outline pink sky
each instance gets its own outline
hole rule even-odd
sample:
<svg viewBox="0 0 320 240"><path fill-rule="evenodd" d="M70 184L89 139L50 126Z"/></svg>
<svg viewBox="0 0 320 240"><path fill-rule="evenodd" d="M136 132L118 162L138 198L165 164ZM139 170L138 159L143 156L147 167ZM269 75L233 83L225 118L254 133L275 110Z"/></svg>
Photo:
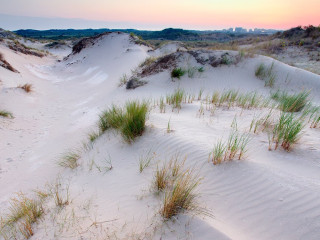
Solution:
<svg viewBox="0 0 320 240"><path fill-rule="evenodd" d="M148 0L56 0L52 1L42 0L2 0L0 12L4 14L39 17L79 18L83 19L114 22L122 22L131 23L133 28L138 25L149 26L149 28L180 27L188 29L215 29L240 26L251 28L255 27L266 28L287 29L294 26L311 24L316 25L320 25L320 0L242 0L160 0L158 1Z"/></svg>

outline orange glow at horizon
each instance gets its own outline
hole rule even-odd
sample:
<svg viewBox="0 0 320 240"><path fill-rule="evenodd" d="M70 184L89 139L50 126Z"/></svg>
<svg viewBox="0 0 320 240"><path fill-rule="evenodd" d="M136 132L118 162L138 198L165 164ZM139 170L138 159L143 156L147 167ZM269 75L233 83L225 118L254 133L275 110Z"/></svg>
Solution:
<svg viewBox="0 0 320 240"><path fill-rule="evenodd" d="M29 16L76 18L80 18L92 20L119 22L143 23L166 26L167 25L186 28L198 27L199 28L211 28L218 27L222 28L240 26L249 28L256 27L285 29L301 25L320 25L320 0L309 0L303 1L299 0L241 0L174 0L164 0L160 1L144 0L80 0L60 0L50 1L28 0L28 4L26 0L2 0L9 3L4 5L2 13ZM18 10L15 4L21 4Z"/></svg>

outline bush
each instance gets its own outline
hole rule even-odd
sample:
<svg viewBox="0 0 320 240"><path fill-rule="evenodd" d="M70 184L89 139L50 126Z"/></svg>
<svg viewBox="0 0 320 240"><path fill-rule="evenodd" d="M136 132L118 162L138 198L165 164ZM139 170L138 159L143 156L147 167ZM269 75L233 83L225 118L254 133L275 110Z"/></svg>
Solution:
<svg viewBox="0 0 320 240"><path fill-rule="evenodd" d="M180 79L180 77L182 77L184 75L186 71L181 68L174 68L171 73L171 78L176 78Z"/></svg>

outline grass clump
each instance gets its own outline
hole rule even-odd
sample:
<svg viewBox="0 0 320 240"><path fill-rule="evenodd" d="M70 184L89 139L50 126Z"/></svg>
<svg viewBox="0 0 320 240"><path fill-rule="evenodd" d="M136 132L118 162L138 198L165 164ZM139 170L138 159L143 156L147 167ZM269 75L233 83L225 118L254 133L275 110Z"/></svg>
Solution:
<svg viewBox="0 0 320 240"><path fill-rule="evenodd" d="M118 87L120 87L126 85L129 80L128 76L125 74L124 74L120 77Z"/></svg>
<svg viewBox="0 0 320 240"><path fill-rule="evenodd" d="M214 146L213 150L212 151L209 155L211 158L214 165L220 164L224 161L229 161L233 160L237 157L238 160L241 160L244 156L247 150L247 146L250 140L249 135L244 133L242 134L235 130L232 130L231 134L230 134L228 139L227 142L222 142L222 140L218 141Z"/></svg>
<svg viewBox="0 0 320 240"><path fill-rule="evenodd" d="M126 111L123 117L122 125L121 128L121 132L124 138L127 142L132 142L137 137L142 135L145 129L145 125L148 109L148 105L146 102L140 103L137 101L134 101L126 103Z"/></svg>
<svg viewBox="0 0 320 240"><path fill-rule="evenodd" d="M309 96L310 92L306 91L301 92L297 94L289 94L285 91L281 92L279 90L273 94L272 93L271 98L279 102L279 107L282 111L287 112L300 112L309 102Z"/></svg>
<svg viewBox="0 0 320 240"><path fill-rule="evenodd" d="M32 84L25 84L23 85L18 85L17 89L18 88L19 88L23 89L25 92L29 93L33 91L33 87Z"/></svg>
<svg viewBox="0 0 320 240"><path fill-rule="evenodd" d="M190 170L187 170L177 178L173 184L172 188L166 191L164 199L163 206L161 210L161 214L165 219L169 219L178 214L184 210L197 210L198 208L196 201L198 194L196 193L196 189L199 185L201 180L198 176L194 176Z"/></svg>
<svg viewBox="0 0 320 240"><path fill-rule="evenodd" d="M157 167L157 168L154 179L154 184L156 191L160 192L166 189L167 187L172 186L177 177L180 175L183 170L184 165L186 158L184 160L180 160L179 155L176 155L171 158L169 162L164 163L162 167L161 168Z"/></svg>
<svg viewBox="0 0 320 240"><path fill-rule="evenodd" d="M111 128L117 129L121 127L123 120L123 110L120 108L114 105L111 108L103 112L102 113L99 117L99 129L101 133L102 133Z"/></svg>
<svg viewBox="0 0 320 240"><path fill-rule="evenodd" d="M186 72L184 69L180 68L174 68L171 72L171 78L176 78L180 79Z"/></svg>
<svg viewBox="0 0 320 240"><path fill-rule="evenodd" d="M80 158L81 157L79 152L75 151L70 151L63 155L61 159L58 163L59 166L66 168L74 169L78 167L79 165L78 161Z"/></svg>
<svg viewBox="0 0 320 240"><path fill-rule="evenodd" d="M10 112L4 110L0 110L0 116L7 118L13 118L13 114Z"/></svg>
<svg viewBox="0 0 320 240"><path fill-rule="evenodd" d="M42 201L26 197L24 194L20 193L16 197L12 198L10 202L10 206L8 209L9 213L5 216L1 218L0 231L0 235L5 239L22 239L20 238L28 239L34 235L33 228L33 224L37 222L42 215L44 211L43 210Z"/></svg>
<svg viewBox="0 0 320 240"><path fill-rule="evenodd" d="M262 63L256 68L255 72L255 76L258 78L263 80L265 76L266 70L266 66Z"/></svg>
<svg viewBox="0 0 320 240"><path fill-rule="evenodd" d="M280 144L286 151L290 151L290 148L291 150L293 144L297 143L301 136L301 132L304 128L304 124L303 119L296 117L291 113L287 113L283 112L280 116L278 120L273 129L273 140L275 143L275 147L274 149L276 150Z"/></svg>
<svg viewBox="0 0 320 240"><path fill-rule="evenodd" d="M256 68L255 72L255 76L260 79L265 81L265 86L272 87L274 86L276 78L276 75L274 71L274 63L273 63L268 67L262 63Z"/></svg>
<svg viewBox="0 0 320 240"><path fill-rule="evenodd" d="M172 105L173 110L174 108L181 109L181 105L184 98L185 93L184 92L184 91L180 89L176 89L174 93L170 95L167 95L166 100L167 104Z"/></svg>
<svg viewBox="0 0 320 240"><path fill-rule="evenodd" d="M147 168L155 157L156 153L151 151L153 150L151 148L149 151L144 154L140 155L139 160L139 172L142 173L145 168Z"/></svg>
<svg viewBox="0 0 320 240"><path fill-rule="evenodd" d="M124 108L120 108L114 105L109 109L103 112L100 116L99 124L100 134L111 128L120 131L124 139L128 142L132 142L137 137L142 135L145 129L145 124L148 110L149 110L147 102L131 101L132 102L127 102Z"/></svg>

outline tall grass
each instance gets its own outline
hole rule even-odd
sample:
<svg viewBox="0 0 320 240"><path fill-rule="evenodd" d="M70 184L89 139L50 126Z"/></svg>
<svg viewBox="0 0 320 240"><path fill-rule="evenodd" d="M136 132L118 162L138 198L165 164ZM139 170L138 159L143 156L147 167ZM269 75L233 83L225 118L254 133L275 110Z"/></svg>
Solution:
<svg viewBox="0 0 320 240"><path fill-rule="evenodd" d="M309 102L309 96L310 92L306 91L301 92L297 94L288 94L288 93L284 91L280 92L279 90L277 91L271 95L272 99L273 99L279 102L279 107L282 111L289 112L300 112Z"/></svg>
<svg viewBox="0 0 320 240"><path fill-rule="evenodd" d="M212 151L209 155L210 159L211 158L214 165L220 164L224 161L230 160L234 160L237 156L238 161L239 160L243 159L244 155L245 154L247 150L247 146L250 140L249 135L245 133L241 134L237 131L236 130L232 130L227 141L223 143L220 139L214 146Z"/></svg>
<svg viewBox="0 0 320 240"><path fill-rule="evenodd" d="M177 178L170 190L166 191L164 199L163 208L162 206L161 214L165 219L169 219L178 214L183 210L187 210L191 211L193 210L197 210L198 206L197 206L196 202L198 195L196 192L196 189L199 185L201 180L198 176L194 176L190 170L185 172Z"/></svg>
<svg viewBox="0 0 320 240"><path fill-rule="evenodd" d="M111 108L103 112L102 113L99 117L99 129L101 133L102 133L111 128L118 129L122 125L123 119L123 109L120 108L114 105Z"/></svg>
<svg viewBox="0 0 320 240"><path fill-rule="evenodd" d="M123 119L122 123L121 130L122 135L127 142L132 142L137 137L142 135L145 129L145 125L147 116L148 108L148 104L145 102L141 103L137 101L126 102L126 111L124 115L123 114Z"/></svg>
<svg viewBox="0 0 320 240"><path fill-rule="evenodd" d="M280 116L277 122L274 127L273 132L273 140L275 143L275 150L277 149L280 144L286 151L289 151L292 147L293 144L297 143L301 136L301 133L304 127L304 123L303 119L294 116L293 113L287 113L283 112Z"/></svg>
<svg viewBox="0 0 320 240"><path fill-rule="evenodd" d="M100 115L99 126L100 132L102 133L111 128L120 131L120 132L125 140L130 143L137 137L142 135L145 129L145 125L148 111L149 111L148 102L131 101L126 103L124 108L120 108L114 105L109 109L105 111Z"/></svg>
<svg viewBox="0 0 320 240"><path fill-rule="evenodd" d="M272 87L274 86L276 78L276 74L274 71L274 63L273 63L268 67L262 63L256 68L255 72L255 76L260 79L265 81L265 86Z"/></svg>
<svg viewBox="0 0 320 240"><path fill-rule="evenodd" d="M166 100L167 104L172 105L173 110L175 108L177 108L179 110L182 106L182 102L184 98L185 93L184 92L182 89L176 89L175 92L170 95L168 95L166 96Z"/></svg>

